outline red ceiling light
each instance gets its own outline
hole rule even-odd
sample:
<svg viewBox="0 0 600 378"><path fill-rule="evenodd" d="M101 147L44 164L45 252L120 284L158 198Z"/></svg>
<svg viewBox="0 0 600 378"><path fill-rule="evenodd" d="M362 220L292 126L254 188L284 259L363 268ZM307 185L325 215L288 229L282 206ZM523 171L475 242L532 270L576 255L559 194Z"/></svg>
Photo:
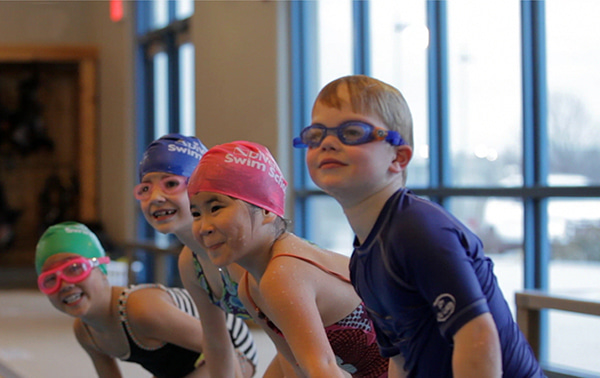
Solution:
<svg viewBox="0 0 600 378"><path fill-rule="evenodd" d="M110 0L110 17L113 22L118 22L122 20L124 15L123 2L122 0Z"/></svg>

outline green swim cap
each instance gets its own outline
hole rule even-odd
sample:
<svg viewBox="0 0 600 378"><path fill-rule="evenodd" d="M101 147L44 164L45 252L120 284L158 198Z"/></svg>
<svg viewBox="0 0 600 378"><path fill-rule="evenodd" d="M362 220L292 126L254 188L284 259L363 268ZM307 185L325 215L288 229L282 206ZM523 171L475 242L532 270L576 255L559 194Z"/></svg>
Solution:
<svg viewBox="0 0 600 378"><path fill-rule="evenodd" d="M73 253L88 258L101 257L105 256L105 251L96 235L85 225L77 222L69 221L50 226L42 235L36 247L35 260L36 271L39 276L41 269L46 260L53 255L61 253ZM107 272L105 265L98 266L105 275Z"/></svg>

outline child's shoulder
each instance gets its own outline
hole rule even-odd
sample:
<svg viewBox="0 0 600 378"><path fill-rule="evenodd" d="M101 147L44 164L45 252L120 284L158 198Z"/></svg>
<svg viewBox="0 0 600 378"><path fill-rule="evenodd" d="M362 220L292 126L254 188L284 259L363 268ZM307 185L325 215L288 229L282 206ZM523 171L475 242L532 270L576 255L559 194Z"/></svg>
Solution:
<svg viewBox="0 0 600 378"><path fill-rule="evenodd" d="M121 296L121 299L126 307L127 315L130 321L133 320L143 321L146 319L151 318L151 314L155 313L166 305L172 305L173 301L166 288L159 284L147 284L134 286L127 289L128 293L124 292L126 296L126 301Z"/></svg>
<svg viewBox="0 0 600 378"><path fill-rule="evenodd" d="M428 199L419 196L407 189L403 189L395 194L388 202L384 211L388 211L388 218L389 222L395 222L412 223L416 222L422 225L433 222L437 223L445 219L449 218L449 212L438 204Z"/></svg>

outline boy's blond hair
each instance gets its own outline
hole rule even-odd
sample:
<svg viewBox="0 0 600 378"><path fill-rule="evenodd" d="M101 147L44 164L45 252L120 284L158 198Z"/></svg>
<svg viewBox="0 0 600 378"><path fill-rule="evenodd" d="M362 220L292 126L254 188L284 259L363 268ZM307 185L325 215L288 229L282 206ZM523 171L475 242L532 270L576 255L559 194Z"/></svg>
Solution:
<svg viewBox="0 0 600 378"><path fill-rule="evenodd" d="M342 102L337 91L345 85L348 91L351 103L352 110L357 113L377 117L385 124L387 128L398 132L409 146L413 147L413 129L411 112L406 101L400 91L394 87L381 81L371 77L363 75L352 75L339 78L326 85L319 93L314 104L320 103L324 105L338 109L342 108Z"/></svg>

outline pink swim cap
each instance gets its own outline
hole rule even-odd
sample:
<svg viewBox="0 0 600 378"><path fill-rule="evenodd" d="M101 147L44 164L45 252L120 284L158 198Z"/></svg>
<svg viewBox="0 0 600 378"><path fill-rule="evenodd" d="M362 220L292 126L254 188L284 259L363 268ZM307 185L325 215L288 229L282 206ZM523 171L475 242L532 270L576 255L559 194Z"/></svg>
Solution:
<svg viewBox="0 0 600 378"><path fill-rule="evenodd" d="M246 141L235 141L210 148L203 156L189 179L188 188L188 193L191 197L199 192L212 192L222 194L242 200L274 213L283 218L285 203L285 191L288 183L283 176L275 160L267 148L259 144Z"/></svg>

